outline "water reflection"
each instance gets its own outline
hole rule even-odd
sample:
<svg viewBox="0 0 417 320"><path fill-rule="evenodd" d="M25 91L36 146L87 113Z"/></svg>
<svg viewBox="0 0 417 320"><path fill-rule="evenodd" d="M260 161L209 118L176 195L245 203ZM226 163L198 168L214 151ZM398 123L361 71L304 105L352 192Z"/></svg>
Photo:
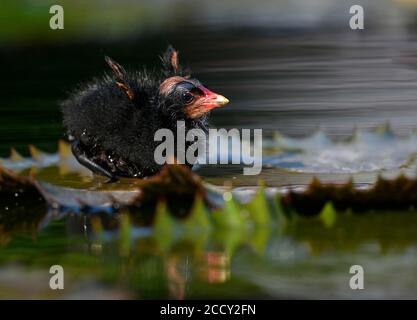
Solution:
<svg viewBox="0 0 417 320"><path fill-rule="evenodd" d="M314 298L323 297L340 297L355 298L354 293L347 288L349 266L358 263L373 271L368 275L369 290L360 297L412 297L417 291L410 288L409 277L413 272L410 266L417 262L413 252L417 251L417 217L416 213L385 213L361 215L341 215L332 229L324 227L319 220L309 219L276 228L242 228L201 232L185 232L179 236L172 234L158 235L146 228L136 226L132 217L125 213L117 214L80 214L70 213L58 215L50 212L30 223L22 218L17 225L1 223L2 235L8 235L8 240L3 242L0 251L0 263L7 267L12 261L26 268L30 266L36 270L47 270L51 264L62 264L71 281L66 292L69 298L79 283L87 277L94 280L97 291L102 290L102 285L117 289L127 296L138 298L170 298L179 299L205 297L263 298L300 297ZM35 228L22 232L27 224ZM49 220L45 226L45 217ZM0 292L4 289L0 283ZM57 298L64 297L53 294Z"/></svg>

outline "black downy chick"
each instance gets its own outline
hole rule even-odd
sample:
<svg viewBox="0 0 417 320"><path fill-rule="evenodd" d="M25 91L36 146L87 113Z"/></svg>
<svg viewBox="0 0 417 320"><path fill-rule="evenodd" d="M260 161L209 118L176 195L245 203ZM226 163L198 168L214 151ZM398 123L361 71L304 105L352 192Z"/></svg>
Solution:
<svg viewBox="0 0 417 320"><path fill-rule="evenodd" d="M159 172L163 166L156 163L154 159L154 150L160 142L154 140L154 135L157 130L163 128L169 129L176 135L177 121L185 121L185 131L196 128L208 131L207 115L210 110L228 103L226 98L210 91L180 66L178 60L178 52L170 46L161 58L163 67L161 72L128 72L120 65L108 57L104 58L114 73L92 81L92 82L76 91L62 104L63 122L68 134L72 147L73 153L79 162L96 174L103 175L113 180L119 177L134 177L141 178L150 176Z"/></svg>

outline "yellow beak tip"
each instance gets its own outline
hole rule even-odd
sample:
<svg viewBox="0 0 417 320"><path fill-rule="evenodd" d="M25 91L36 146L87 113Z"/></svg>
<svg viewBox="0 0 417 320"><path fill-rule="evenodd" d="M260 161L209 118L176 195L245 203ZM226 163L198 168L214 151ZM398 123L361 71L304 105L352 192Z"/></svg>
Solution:
<svg viewBox="0 0 417 320"><path fill-rule="evenodd" d="M221 106L225 105L229 103L229 99L225 98L227 97L222 97L220 100L220 104Z"/></svg>

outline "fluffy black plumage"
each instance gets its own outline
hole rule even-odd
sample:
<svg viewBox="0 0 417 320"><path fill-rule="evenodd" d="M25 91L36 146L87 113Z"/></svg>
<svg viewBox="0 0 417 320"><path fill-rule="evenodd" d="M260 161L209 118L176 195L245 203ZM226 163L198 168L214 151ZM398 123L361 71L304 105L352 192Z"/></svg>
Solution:
<svg viewBox="0 0 417 320"><path fill-rule="evenodd" d="M107 62L113 71L113 75L108 75L98 78L74 91L66 101L62 103L63 121L73 148L73 152L81 164L85 165L94 172L112 178L120 176L135 177L144 177L153 175L160 170L162 166L154 162L154 151L159 142L154 142L154 133L161 128L167 128L176 133L176 122L181 120L185 121L186 129L199 128L207 131L207 112L211 109L219 97L224 98L225 102L218 103L218 106L226 103L227 99L214 93L203 87L196 79L191 79L188 71L183 71L178 62L178 53L170 46L162 57L162 68L161 72L133 71L126 72L118 63L106 57ZM217 99L213 100L213 94Z"/></svg>

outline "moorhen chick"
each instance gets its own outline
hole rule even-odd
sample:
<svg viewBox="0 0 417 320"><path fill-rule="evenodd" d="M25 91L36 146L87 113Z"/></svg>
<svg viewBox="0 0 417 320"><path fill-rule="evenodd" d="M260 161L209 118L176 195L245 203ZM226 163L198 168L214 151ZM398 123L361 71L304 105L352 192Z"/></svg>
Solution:
<svg viewBox="0 0 417 320"><path fill-rule="evenodd" d="M210 91L196 79L191 77L189 71L182 68L178 61L178 52L170 45L162 57L162 70L158 72L138 71L129 72L109 57L104 58L114 73L97 79L73 92L69 98L62 103L63 120L72 148L73 153L79 162L96 174L103 175L114 181L118 177L134 177L141 178L157 174L163 166L154 161L154 151L160 142L154 141L154 134L158 129L167 128L176 134L177 121L185 121L185 131L196 128L208 131L207 115L210 110L228 103L226 98Z"/></svg>

